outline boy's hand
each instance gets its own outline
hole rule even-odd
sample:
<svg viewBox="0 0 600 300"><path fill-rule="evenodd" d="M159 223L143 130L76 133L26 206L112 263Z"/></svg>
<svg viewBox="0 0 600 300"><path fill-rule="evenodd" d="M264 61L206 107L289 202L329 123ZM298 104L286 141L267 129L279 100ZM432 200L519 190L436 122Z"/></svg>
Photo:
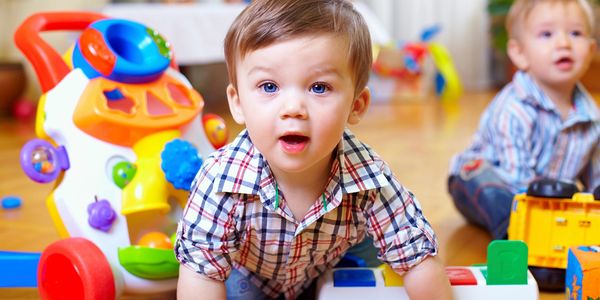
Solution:
<svg viewBox="0 0 600 300"><path fill-rule="evenodd" d="M420 299L435 299L439 300L446 299L453 299L453 295L451 290L450 283L443 266L437 257L429 257L408 271L404 276L404 284L409 297L411 300Z"/></svg>
<svg viewBox="0 0 600 300"><path fill-rule="evenodd" d="M224 282L208 279L180 264L177 292L177 299L183 300L192 299L207 299L208 296L211 299L219 299L226 300L226 290Z"/></svg>

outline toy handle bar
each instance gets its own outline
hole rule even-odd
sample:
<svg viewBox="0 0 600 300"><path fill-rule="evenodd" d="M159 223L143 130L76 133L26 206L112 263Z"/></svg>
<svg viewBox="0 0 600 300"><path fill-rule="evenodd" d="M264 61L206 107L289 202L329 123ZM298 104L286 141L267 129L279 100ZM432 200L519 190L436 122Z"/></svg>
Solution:
<svg viewBox="0 0 600 300"><path fill-rule="evenodd" d="M44 93L56 86L70 71L68 66L54 49L40 37L39 33L44 31L63 30L83 30L93 22L107 17L101 14L89 12L46 12L42 13L37 13L27 18L18 28L15 33L14 38L16 44L33 66L40 82L41 88Z"/></svg>

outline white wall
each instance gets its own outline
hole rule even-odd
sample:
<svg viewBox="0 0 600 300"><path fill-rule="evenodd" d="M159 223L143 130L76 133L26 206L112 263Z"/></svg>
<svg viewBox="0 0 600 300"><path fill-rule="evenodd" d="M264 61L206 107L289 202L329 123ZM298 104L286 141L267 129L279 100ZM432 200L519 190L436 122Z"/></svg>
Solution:
<svg viewBox="0 0 600 300"><path fill-rule="evenodd" d="M481 89L488 88L491 84L489 73L489 49L488 16L486 10L486 0L359 0L366 3L379 18L395 40L403 40L416 41L424 28L437 24L441 26L442 30L434 40L445 45L451 53L458 72L466 89Z"/></svg>

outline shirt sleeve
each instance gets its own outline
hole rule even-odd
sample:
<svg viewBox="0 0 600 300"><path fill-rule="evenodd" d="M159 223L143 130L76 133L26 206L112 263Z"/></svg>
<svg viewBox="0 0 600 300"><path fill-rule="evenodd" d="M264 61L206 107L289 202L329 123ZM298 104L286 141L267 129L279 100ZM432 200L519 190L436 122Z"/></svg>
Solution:
<svg viewBox="0 0 600 300"><path fill-rule="evenodd" d="M516 190L527 187L530 181L535 178L535 171L532 166L531 147L531 136L533 120L523 104L520 104L521 100L515 99L512 101L503 102L503 105L497 105L487 112L480 125L482 129L483 138L488 144L490 153L486 154L492 165L497 166L497 170L505 181Z"/></svg>
<svg viewBox="0 0 600 300"><path fill-rule="evenodd" d="M600 186L600 141L596 145L596 146L591 155L590 159L588 163L584 169L581 178L582 183L585 187L586 191L593 192L596 187Z"/></svg>
<svg viewBox="0 0 600 300"><path fill-rule="evenodd" d="M178 226L177 235L178 239L175 248L176 257L181 264L200 274L215 280L223 281L228 277L232 267L231 255L237 250L236 222L234 216L236 202L226 193L217 193L213 185L214 171L218 164L213 158L209 158L201 168L192 184L192 190Z"/></svg>
<svg viewBox="0 0 600 300"><path fill-rule="evenodd" d="M378 259L390 265L398 274L403 274L429 256L437 256L438 244L433 230L423 214L418 200L393 177L389 172L385 172L390 184L380 188L375 196L376 198L367 218L368 228L368 233L373 237L375 245L379 248Z"/></svg>

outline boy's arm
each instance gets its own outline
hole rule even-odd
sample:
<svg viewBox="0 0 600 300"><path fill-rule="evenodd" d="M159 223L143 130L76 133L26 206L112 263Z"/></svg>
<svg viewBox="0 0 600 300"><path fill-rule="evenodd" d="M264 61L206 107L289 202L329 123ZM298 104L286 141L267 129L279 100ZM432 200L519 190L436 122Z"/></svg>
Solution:
<svg viewBox="0 0 600 300"><path fill-rule="evenodd" d="M210 295L209 299L226 299L226 290L224 282L206 278L182 265L180 265L177 292L177 299L181 300L194 299L206 299L207 295Z"/></svg>
<svg viewBox="0 0 600 300"><path fill-rule="evenodd" d="M404 284L409 297L411 300L420 299L434 299L438 300L453 299L453 297L450 285L449 280L445 272L444 267L437 257L433 256L429 256L408 271L404 276Z"/></svg>

